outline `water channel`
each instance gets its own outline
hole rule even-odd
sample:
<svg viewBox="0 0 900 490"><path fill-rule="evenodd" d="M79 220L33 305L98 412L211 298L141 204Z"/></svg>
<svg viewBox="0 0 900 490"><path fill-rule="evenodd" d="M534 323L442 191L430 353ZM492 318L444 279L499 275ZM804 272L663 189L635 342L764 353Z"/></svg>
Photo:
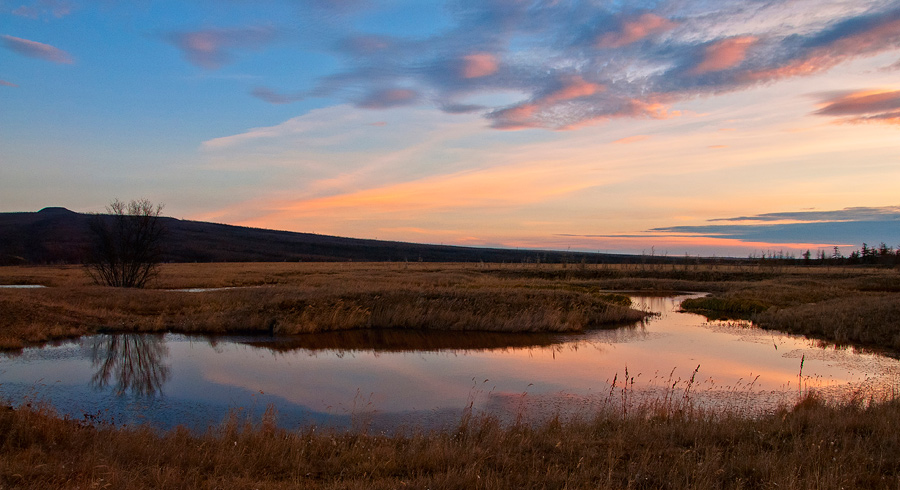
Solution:
<svg viewBox="0 0 900 490"><path fill-rule="evenodd" d="M257 420L269 406L275 409L279 425L290 428L312 424L341 428L386 430L406 426L451 426L468 410L495 415L505 420L523 418L537 420L555 415L587 415L598 408L631 404L673 402L757 413L793 403L810 388L827 397L872 396L895 392L900 376L900 361L880 355L824 345L814 340L757 329L744 322L709 322L702 316L678 311L680 302L691 295L673 296L632 296L637 306L660 314L640 324L573 335L511 335L468 333L383 331L309 335L290 339L262 337L190 337L182 335L101 335L0 355L0 400L11 405L45 403L67 417L123 424L147 424L164 429L183 424L196 430L219 424L230 414Z"/></svg>

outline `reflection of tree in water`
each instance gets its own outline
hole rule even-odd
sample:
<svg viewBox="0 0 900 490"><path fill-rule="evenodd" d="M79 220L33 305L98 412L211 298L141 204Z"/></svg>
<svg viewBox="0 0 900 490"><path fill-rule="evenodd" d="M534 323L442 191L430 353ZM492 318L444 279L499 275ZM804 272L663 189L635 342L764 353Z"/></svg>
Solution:
<svg viewBox="0 0 900 490"><path fill-rule="evenodd" d="M151 396L161 391L163 384L169 379L169 367L163 363L169 353L162 336L129 334L105 335L96 337L91 346L92 364L97 370L92 378L92 385L100 389L112 386L119 395L128 391L140 395Z"/></svg>

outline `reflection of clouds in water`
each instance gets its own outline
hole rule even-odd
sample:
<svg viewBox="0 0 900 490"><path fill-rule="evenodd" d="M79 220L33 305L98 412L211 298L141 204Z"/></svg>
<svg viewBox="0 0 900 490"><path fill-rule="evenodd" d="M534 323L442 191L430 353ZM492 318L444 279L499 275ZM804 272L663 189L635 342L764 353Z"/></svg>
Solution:
<svg viewBox="0 0 900 490"><path fill-rule="evenodd" d="M164 363L168 355L168 351L162 336L152 335L122 334L118 335L101 335L94 338L91 347L91 364L97 369L91 380L92 385L101 390L111 386L118 395L130 392L137 395L152 396L161 393L162 387L168 379L170 374L169 366Z"/></svg>
<svg viewBox="0 0 900 490"><path fill-rule="evenodd" d="M180 420L201 428L207 419L200 413L217 414L237 406L252 411L274 402L288 427L312 423L391 428L403 424L433 426L456 422L470 402L475 413L486 413L508 421L540 419L556 415L589 416L597 411L679 406L689 402L700 408L726 409L751 414L794 403L799 398L798 377L800 358L805 359L802 390L814 389L829 400L854 392L876 395L892 388L900 368L896 360L846 349L820 349L815 341L761 330L741 322L708 322L701 316L676 312L681 297L650 300L664 315L645 323L614 329L524 338L456 332L433 335L422 332L374 332L306 338L302 347L276 343L277 338L159 336L96 336L46 349L25 349L21 357L1 358L0 370L16 374L2 379L4 394L19 377L57 379L64 364L67 378L86 392L85 404L118 410L123 403L148 405L132 411L164 425ZM123 400L115 395L129 392L138 396ZM625 368L631 381L624 390ZM698 364L702 365L692 383L690 379ZM165 382L166 397L158 396Z"/></svg>

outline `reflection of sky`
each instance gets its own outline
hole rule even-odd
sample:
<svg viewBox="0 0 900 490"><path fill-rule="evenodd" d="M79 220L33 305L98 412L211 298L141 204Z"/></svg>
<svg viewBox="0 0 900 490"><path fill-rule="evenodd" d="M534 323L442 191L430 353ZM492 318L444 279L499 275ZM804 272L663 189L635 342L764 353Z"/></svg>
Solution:
<svg viewBox="0 0 900 490"><path fill-rule="evenodd" d="M663 314L640 327L570 336L565 342L549 347L475 351L403 352L308 350L281 352L221 341L215 344L168 335L167 345L172 375L157 400L141 400L86 388L92 374L89 353L77 343L26 352L0 361L0 392L14 401L28 393L78 413L110 409L126 420L160 419L162 424L200 419L206 414L216 422L232 407L257 413L272 402L289 423L317 422L346 423L350 416L373 412L388 419L394 414L448 414L452 419L472 400L477 408L514 407L529 400L548 400L553 408L608 394L614 378L620 388L627 372L636 391L654 392L677 383L681 391L699 364L694 391L698 397L735 393L765 401L761 394L779 392L778 400L791 400L788 395L796 393L801 357L805 356L803 371L804 388L845 390L900 369L898 361L848 350L822 349L809 340L746 327L739 323L705 325L702 316L675 312L676 298L639 298L639 303Z"/></svg>

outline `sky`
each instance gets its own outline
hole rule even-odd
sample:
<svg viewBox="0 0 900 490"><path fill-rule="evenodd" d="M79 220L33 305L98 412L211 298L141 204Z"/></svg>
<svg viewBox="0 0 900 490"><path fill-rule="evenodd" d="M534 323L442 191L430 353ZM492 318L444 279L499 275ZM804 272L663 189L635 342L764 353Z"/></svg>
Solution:
<svg viewBox="0 0 900 490"><path fill-rule="evenodd" d="M145 198L165 205L164 214L177 218L353 237L441 244L666 255L741 256L771 252L794 254L840 247L846 254L865 243L900 247L900 0L446 0L191 0L0 0L0 212L34 211L57 205L81 212L100 212L111 200Z"/></svg>

